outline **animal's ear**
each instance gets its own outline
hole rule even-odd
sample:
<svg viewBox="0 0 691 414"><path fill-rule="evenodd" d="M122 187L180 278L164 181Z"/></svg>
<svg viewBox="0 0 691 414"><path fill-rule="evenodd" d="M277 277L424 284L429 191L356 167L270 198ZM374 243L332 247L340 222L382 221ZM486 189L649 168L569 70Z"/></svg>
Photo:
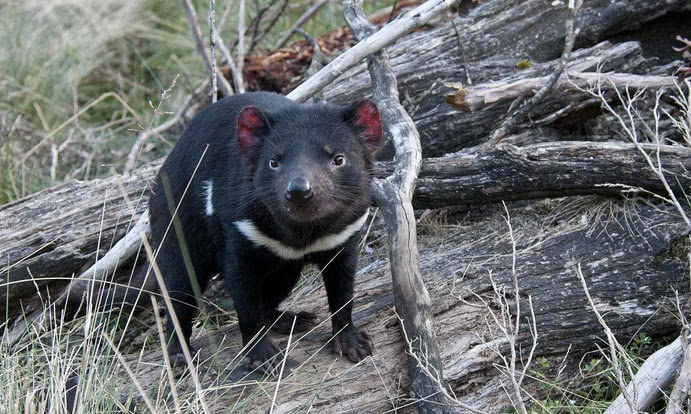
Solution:
<svg viewBox="0 0 691 414"><path fill-rule="evenodd" d="M269 129L272 123L270 116L265 112L259 108L254 106L246 106L241 110L237 120L237 125L236 127L238 144L242 151L249 154L261 143L261 135Z"/></svg>
<svg viewBox="0 0 691 414"><path fill-rule="evenodd" d="M365 99L357 101L347 108L344 114L344 120L354 128L363 141L370 153L375 153L382 137L382 130L379 112L377 106L370 100Z"/></svg>

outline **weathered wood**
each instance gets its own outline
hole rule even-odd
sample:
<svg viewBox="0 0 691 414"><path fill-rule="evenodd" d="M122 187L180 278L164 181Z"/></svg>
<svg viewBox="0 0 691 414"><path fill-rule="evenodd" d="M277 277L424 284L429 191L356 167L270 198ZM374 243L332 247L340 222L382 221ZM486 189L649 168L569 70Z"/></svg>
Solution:
<svg viewBox="0 0 691 414"><path fill-rule="evenodd" d="M9 316L0 311L0 317L14 318L25 311L29 312L42 308L35 286L41 287L43 296L56 298L73 277L80 274L122 237L145 208L148 200L145 192L161 161L134 171L131 177L117 176L83 182L67 183L0 207L0 295L0 303L5 303L9 294ZM431 208L462 204L478 204L503 200L520 200L586 194L616 195L629 190L629 186L664 195L666 191L631 143L548 143L517 147L504 144L486 154L463 152L448 157L424 159L414 195L413 206L417 208ZM661 146L661 155L670 183L677 190L689 191L691 184L687 171L691 170L691 149L678 146ZM393 170L391 163L378 163L380 176L389 176ZM121 186L131 201L134 213L124 200Z"/></svg>
<svg viewBox="0 0 691 414"><path fill-rule="evenodd" d="M677 378L671 392L669 394L669 399L665 414L683 414L685 408L691 410L691 334L691 328L687 319L685 327L682 330L682 334L679 338L685 338L681 345L681 351L683 354L683 359L682 364L679 370Z"/></svg>
<svg viewBox="0 0 691 414"><path fill-rule="evenodd" d="M402 97L407 97L404 104L420 131L424 157L438 156L479 144L506 114L509 105L498 105L490 110L462 115L445 104L442 97L452 91L445 83L465 82L467 73L475 85L499 79L544 76L550 74L563 48L564 24L567 13L566 2L549 3L543 0L494 0L478 6L466 16L454 19L460 38L450 23L426 32L413 33L387 48ZM612 34L622 31L684 6L686 1L642 0L595 0L585 2L576 22L580 30L576 47L590 46ZM337 103L348 102L366 95L370 84L365 65L361 65L345 72L325 89L325 99ZM609 59L602 59L606 71L630 72L645 65L639 50L638 58L631 56L626 64ZM523 60L529 61L532 67L522 71L518 64ZM572 64L584 56L575 50L570 60ZM581 71L594 71L595 64Z"/></svg>
<svg viewBox="0 0 691 414"><path fill-rule="evenodd" d="M460 89L453 95L459 99L447 98L455 108L465 111L477 111L503 101L511 101L518 98L530 96L536 91L548 80L548 76L536 78L526 78L515 81L504 82L506 81L494 82ZM557 81L554 87L562 91L576 92L582 89L592 88L600 84L603 90L617 89L626 90L674 88L677 82L675 76L655 76L615 73L588 73L572 71L566 71Z"/></svg>
<svg viewBox="0 0 691 414"><path fill-rule="evenodd" d="M430 297L420 274L416 224L412 203L413 194L420 169L422 158L419 133L412 119L400 103L397 81L392 71L387 53L383 50L368 57L367 62L373 86L373 97L381 113L382 125L392 138L396 155L393 173L384 179L376 179L372 186L373 197L384 217L386 227L395 306L403 330L408 355L409 393L417 398L416 405L418 413L450 413L452 401L445 396L446 386L443 382L443 370L434 325ZM365 42L374 35L374 27L367 19L362 8L362 0L343 0L343 13L347 23L360 43Z"/></svg>
<svg viewBox="0 0 691 414"><path fill-rule="evenodd" d="M122 238L147 205L148 197L145 191L161 163L157 163L135 170L130 177L114 176L109 178L63 184L31 195L23 199L0 206L0 280L2 301L10 308L3 306L0 312L0 320L12 319L21 314L43 309L41 299L56 298L74 275L84 270L107 252L114 242ZM9 316L4 310L9 309ZM8 304L7 297L12 299Z"/></svg>
<svg viewBox="0 0 691 414"><path fill-rule="evenodd" d="M577 373L580 358L601 343L603 332L587 302L572 266L580 262L595 304L622 343L643 331L652 337L679 332L674 289L679 291L682 303L689 298L688 265L683 249L688 248L688 229L672 207L631 200L618 201L577 198L523 205L508 205L517 242L516 266L522 299L532 296L539 335L536 357L554 355L559 362L568 348L573 360L565 374ZM487 312L476 295L491 303L493 295L489 272L497 284L512 291L512 249L501 209L492 209L480 218L425 230L420 237L420 271L429 290L445 376L461 403L483 412L495 413L508 403L489 340L491 328L483 322ZM303 287L289 301L291 309L316 312L324 324L304 337L294 337L289 353L291 373L282 379L274 413L288 413L313 411L381 413L399 406L401 413L410 413L415 400L406 391L409 385L406 349L394 310L393 288L386 250L377 247L372 257L364 256L357 282L359 295L354 301L354 321L372 334L376 351L371 358L356 366L331 354L324 344L329 339L328 310L325 292L317 285ZM223 384L213 384L229 393L217 402L219 409L234 404L242 387L234 382L247 373L231 360L242 347L236 324L224 332L191 341L202 350L202 361L213 353L216 359L209 359L210 381L230 376ZM146 354L138 375L146 389L159 382L163 363L159 350ZM244 391L248 412L266 412L273 396L249 385ZM522 326L519 342L528 347L531 340L527 327ZM525 385L531 394L540 397L539 387L527 379ZM135 348L130 358L132 365L141 357ZM269 391L277 384L267 381L260 386ZM285 347L287 338L279 335L276 342Z"/></svg>

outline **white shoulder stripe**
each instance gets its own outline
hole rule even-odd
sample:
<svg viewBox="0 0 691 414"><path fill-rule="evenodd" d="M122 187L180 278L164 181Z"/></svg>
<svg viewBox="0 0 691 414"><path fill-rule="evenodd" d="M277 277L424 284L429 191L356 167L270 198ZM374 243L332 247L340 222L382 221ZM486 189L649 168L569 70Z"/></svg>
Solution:
<svg viewBox="0 0 691 414"><path fill-rule="evenodd" d="M213 215L214 211L212 200L213 194L213 184L212 179L202 182L202 186L204 190L205 198L205 212L207 216Z"/></svg>
<svg viewBox="0 0 691 414"><path fill-rule="evenodd" d="M283 259L292 260L300 259L306 255L311 253L330 250L339 246L346 242L350 237L362 227L368 217L368 211L361 218L345 227L340 233L324 236L316 240L311 244L301 249L296 249L266 235L257 228L251 220L243 220L234 222L236 228L256 246L264 247Z"/></svg>

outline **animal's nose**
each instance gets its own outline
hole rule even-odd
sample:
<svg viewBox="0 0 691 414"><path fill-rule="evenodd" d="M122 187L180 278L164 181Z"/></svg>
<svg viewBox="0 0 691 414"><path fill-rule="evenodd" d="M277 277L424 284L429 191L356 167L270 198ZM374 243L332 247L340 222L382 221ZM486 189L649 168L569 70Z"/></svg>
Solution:
<svg viewBox="0 0 691 414"><path fill-rule="evenodd" d="M294 202L305 202L310 199L313 195L312 187L307 179L303 177L296 177L291 180L285 192L285 196L287 200Z"/></svg>

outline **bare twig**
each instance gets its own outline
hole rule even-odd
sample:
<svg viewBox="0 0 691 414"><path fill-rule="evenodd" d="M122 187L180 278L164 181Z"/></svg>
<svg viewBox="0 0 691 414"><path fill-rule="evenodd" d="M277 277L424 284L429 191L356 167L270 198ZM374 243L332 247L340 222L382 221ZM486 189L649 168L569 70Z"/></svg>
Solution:
<svg viewBox="0 0 691 414"><path fill-rule="evenodd" d="M289 3L289 0L282 0L280 3L272 5L272 12L268 18L268 22L265 26L261 34L252 37L252 42L249 49L248 54L252 54L257 45L262 41L275 25L278 20L283 14L286 8Z"/></svg>
<svg viewBox="0 0 691 414"><path fill-rule="evenodd" d="M317 73L323 67L323 63L325 58L318 44L314 38L303 30L298 28L292 30L292 31L303 36L309 42L313 49L313 53L312 60L310 66L307 71L307 77L310 77ZM320 91L311 98L311 102L316 103L324 100L322 91Z"/></svg>
<svg viewBox="0 0 691 414"><path fill-rule="evenodd" d="M578 31L575 27L575 20L579 10L583 3L583 0L568 0L569 16L565 22L566 29L565 44L559 64L555 71L550 77L545 85L527 102L517 109L505 119L499 127L491 134L490 139L480 146L481 149L487 149L493 147L505 137L512 132L515 126L524 116L535 108L547 95L563 72L574 45Z"/></svg>
<svg viewBox="0 0 691 414"><path fill-rule="evenodd" d="M233 0L228 0L225 9L217 26L217 30L216 31L217 33L221 32L222 33L225 27L226 22L232 11L233 7Z"/></svg>
<svg viewBox="0 0 691 414"><path fill-rule="evenodd" d="M215 0L209 0L208 20L209 28L209 38L211 70L210 69L211 81L212 103L217 102L217 89L218 91L217 82L217 67L215 55L216 50L215 47L216 32L215 23Z"/></svg>
<svg viewBox="0 0 691 414"><path fill-rule="evenodd" d="M637 394L637 389L633 387L629 389L623 379L623 371L620 365L619 359L620 355L625 355L625 351L616 339L613 333L600 313L591 297L579 263L575 269L584 291L590 306L596 316L598 321L604 330L608 341L610 355L608 359L612 365L616 378L617 384L621 391L623 398L631 413L638 413ZM630 367L628 367L629 372L632 374Z"/></svg>
<svg viewBox="0 0 691 414"><path fill-rule="evenodd" d="M430 0L383 27L376 33L364 40L359 42L354 46L333 60L319 72L290 93L287 97L298 102L302 102L309 98L341 75L348 69L359 64L368 56L381 50L394 42L403 35L423 25L455 4L458 0Z"/></svg>
<svg viewBox="0 0 691 414"><path fill-rule="evenodd" d="M622 392L606 410L604 414L618 414L631 413L631 407L626 399L626 395L633 396L635 391L635 400L630 402L635 406L635 412L647 410L666 388L674 381L677 371L682 364L683 354L682 344L684 337L679 337L672 343L657 351L646 360L638 370L635 376L625 389L626 393ZM668 407L668 412L673 404L669 402Z"/></svg>
<svg viewBox="0 0 691 414"><path fill-rule="evenodd" d="M191 0L180 0L185 10L190 30L195 40L196 47L198 52L206 64L210 74L215 73L218 75L218 69L214 70L214 66L207 52L200 29L198 17ZM228 96L232 95L232 89L226 79L222 75L219 76L220 82L219 88L224 96Z"/></svg>
<svg viewBox="0 0 691 414"><path fill-rule="evenodd" d="M274 48L277 49L283 47L290 38L294 32L294 30L300 27L325 5L329 0L318 0L317 2L312 4L298 19L291 27L286 33L286 34L279 39Z"/></svg>
<svg viewBox="0 0 691 414"><path fill-rule="evenodd" d="M435 369L435 367L431 365L427 359L423 359L415 351L417 346L413 340L411 340L405 329L405 324L403 319L396 313L396 317L398 318L402 331L403 337L406 343L406 351L409 357L416 361L421 371L427 375L427 377L436 382L439 390L448 400L453 402L460 407L471 412L479 414L484 414L485 412L472 407L459 401L454 395L451 395L445 384L440 381L439 376Z"/></svg>
<svg viewBox="0 0 691 414"><path fill-rule="evenodd" d="M594 88L581 90L600 100L602 106L614 117L624 133L631 141L664 187L671 202L675 207L687 225L691 229L691 221L671 187L664 174L665 170L662 164L661 150L662 146L659 130L660 111L659 106L662 91L657 91L653 113L654 123L652 127L648 126L653 133L653 137L655 141L655 150L650 152L645 150L639 139L636 119L640 119L634 104L642 95L644 90L638 90L632 96L628 88L624 89L626 97L615 87L611 88L615 93L624 111L624 115L619 114L611 105L603 90L604 76L596 83ZM684 99L682 94L677 99Z"/></svg>
<svg viewBox="0 0 691 414"><path fill-rule="evenodd" d="M233 80L234 86L236 91L241 91L244 87L244 81L242 76L239 72L230 52L227 47L225 43L217 31L216 36L216 43L220 50L224 60L226 64L230 67L231 73Z"/></svg>
<svg viewBox="0 0 691 414"><path fill-rule="evenodd" d="M238 15L238 44L236 68L237 77L233 79L236 83L236 88L238 93L245 93L245 88L243 78L243 72L245 56L245 0L240 0Z"/></svg>
<svg viewBox="0 0 691 414"><path fill-rule="evenodd" d="M516 242L509 212L505 203L503 203L506 214L505 220L509 230L509 235L512 245L512 271L513 293L515 305L515 310L512 315L512 307L505 288L498 286L490 272L489 278L494 294L494 302L499 308L498 312L479 295L474 295L486 308L485 321L492 339L487 344L492 351L501 359L503 368L511 383L511 390L506 390L515 409L523 414L528 413L524 400L522 385L532 361L538 341L537 325L531 296L528 297L530 316L528 326L532 340L532 344L526 361L521 361L518 353L519 347L518 341L520 336L521 310L520 293L516 268L517 256ZM504 344L508 345L509 357L505 356L501 349ZM496 337L493 333L493 329L498 329L502 336ZM517 368L517 362L523 362L522 371Z"/></svg>
<svg viewBox="0 0 691 414"><path fill-rule="evenodd" d="M51 184L55 184L57 177L57 172L59 161L59 155L72 141L72 135L70 134L65 141L58 145L54 143L51 146L51 159L50 178Z"/></svg>

